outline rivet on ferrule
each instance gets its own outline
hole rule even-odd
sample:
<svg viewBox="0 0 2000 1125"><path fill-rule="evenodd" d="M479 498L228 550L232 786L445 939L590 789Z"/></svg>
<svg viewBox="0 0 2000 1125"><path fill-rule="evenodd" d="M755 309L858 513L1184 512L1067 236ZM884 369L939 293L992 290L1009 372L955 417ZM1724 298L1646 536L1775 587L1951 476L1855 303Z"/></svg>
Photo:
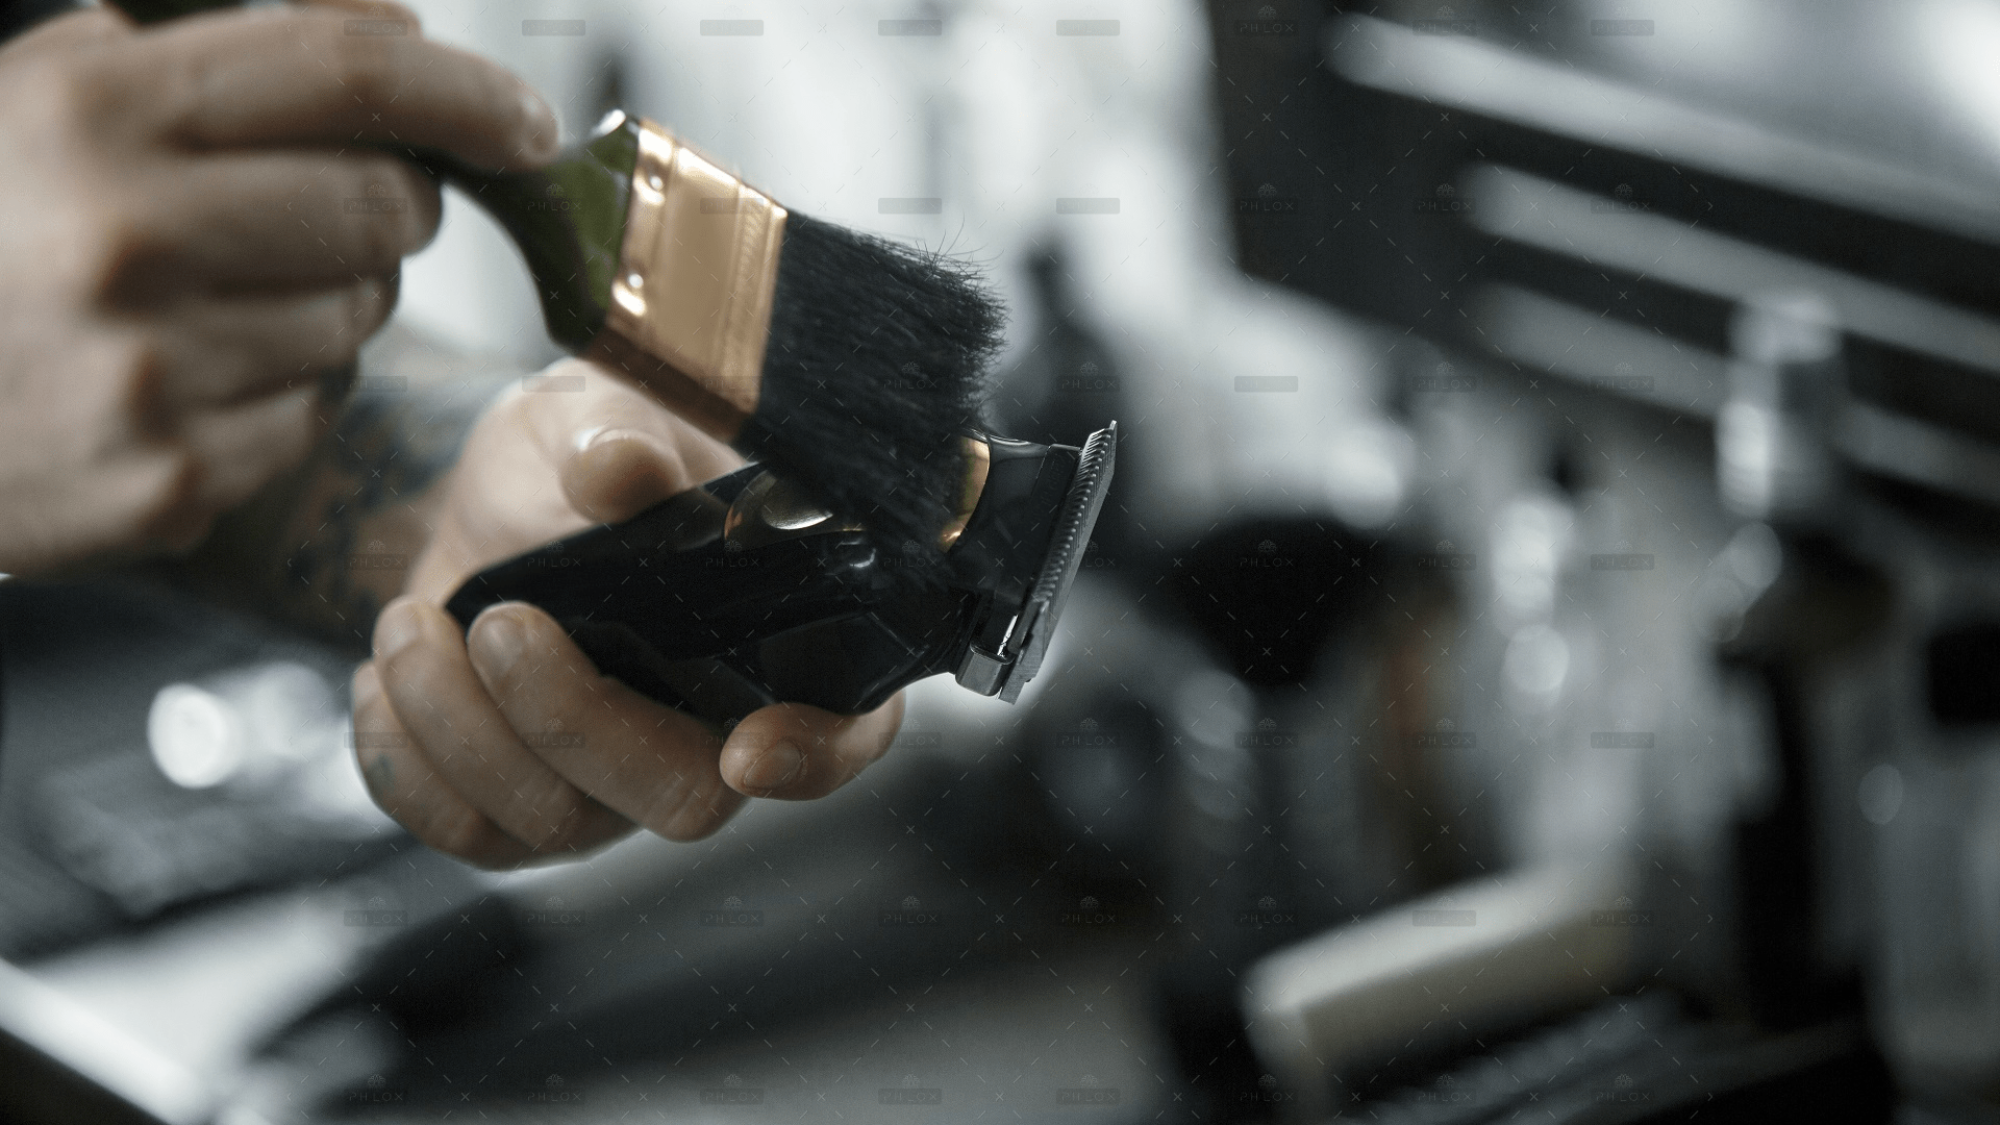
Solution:
<svg viewBox="0 0 2000 1125"><path fill-rule="evenodd" d="M625 236L605 324L630 347L602 341L621 360L619 367L713 435L730 441L758 406L766 341L770 326L787 210L651 122L639 120L638 152L629 199Z"/></svg>

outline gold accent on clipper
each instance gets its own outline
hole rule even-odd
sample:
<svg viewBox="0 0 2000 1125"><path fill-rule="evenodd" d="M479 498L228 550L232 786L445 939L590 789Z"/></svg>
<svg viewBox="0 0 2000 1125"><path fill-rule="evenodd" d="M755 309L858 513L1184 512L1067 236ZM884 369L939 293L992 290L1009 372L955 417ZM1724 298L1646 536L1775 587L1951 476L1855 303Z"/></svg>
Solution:
<svg viewBox="0 0 2000 1125"><path fill-rule="evenodd" d="M966 472L960 497L952 518L940 536L939 545L941 550L949 551L965 531L983 493L991 463L990 447L985 442L968 437L962 439L964 444Z"/></svg>
<svg viewBox="0 0 2000 1125"><path fill-rule="evenodd" d="M732 440L757 407L787 210L653 123L642 119L618 272L613 281L605 325L625 341L603 340L592 351L643 383L670 406L721 440Z"/></svg>

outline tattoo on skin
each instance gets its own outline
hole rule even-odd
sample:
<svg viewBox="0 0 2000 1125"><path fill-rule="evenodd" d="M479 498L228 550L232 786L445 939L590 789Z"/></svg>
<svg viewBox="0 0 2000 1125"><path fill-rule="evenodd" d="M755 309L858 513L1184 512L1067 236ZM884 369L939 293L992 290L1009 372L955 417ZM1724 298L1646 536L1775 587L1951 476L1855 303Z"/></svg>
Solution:
<svg viewBox="0 0 2000 1125"><path fill-rule="evenodd" d="M410 391L377 392L365 388L351 400L329 440L318 482L309 500L318 510L303 539L284 562L288 586L301 600L365 636L381 606L400 590L411 561L413 544L395 516L415 517L428 489L451 467L485 400L467 405L462 396Z"/></svg>
<svg viewBox="0 0 2000 1125"><path fill-rule="evenodd" d="M385 797L392 792L394 773L392 761L386 754L378 754L367 766L365 772L371 788L374 792Z"/></svg>
<svg viewBox="0 0 2000 1125"><path fill-rule="evenodd" d="M393 326L364 349L359 379L351 368L325 377L330 411L337 411L315 457L223 520L200 550L169 568L169 579L221 601L296 625L358 654L366 652L377 612L405 585L410 566L428 535L442 491L434 487L453 465L471 429L490 401L521 372L454 354Z"/></svg>

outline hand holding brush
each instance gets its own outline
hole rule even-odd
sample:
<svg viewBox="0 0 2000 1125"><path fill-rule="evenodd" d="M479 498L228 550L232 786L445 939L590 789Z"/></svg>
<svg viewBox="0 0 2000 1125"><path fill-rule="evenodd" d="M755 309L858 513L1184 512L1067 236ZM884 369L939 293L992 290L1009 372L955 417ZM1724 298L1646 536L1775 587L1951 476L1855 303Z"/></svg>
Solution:
<svg viewBox="0 0 2000 1125"><path fill-rule="evenodd" d="M488 172L421 146L403 154L461 187L505 225L529 264L553 338L626 376L695 425L762 462L751 470L710 481L631 523L546 550L587 552L594 563L588 580L540 553L487 568L451 598L450 609L467 628L486 605L526 600L555 613L596 664L650 696L722 724L776 702L804 702L842 713L878 707L902 682L949 671L970 688L1014 700L1038 667L1110 481L1116 426L1095 433L1080 447L1038 446L970 433L983 369L999 340L1000 312L962 265L792 213L657 126L613 110L582 149L527 172ZM756 566L737 568L729 552L756 552ZM392 59L398 37L377 36ZM121 0L132 11L162 0ZM206 0L166 0L177 11Z"/></svg>
<svg viewBox="0 0 2000 1125"><path fill-rule="evenodd" d="M6 42L0 58L0 358L0 571L27 576L181 550L204 539L219 514L236 508L312 454L350 384L357 349L388 317L396 301L399 261L432 239L440 208L437 186L410 164L365 143L419 143L453 151L466 166L522 168L557 155L557 121L526 84L496 65L436 43L405 41L393 73L370 42L345 34L343 13L314 8L217 18L210 26L136 30L116 12L97 8L60 16Z"/></svg>
<svg viewBox="0 0 2000 1125"><path fill-rule="evenodd" d="M496 217L521 250L534 279L552 339L627 377L710 434L793 480L816 501L844 517L863 521L882 546L933 545L949 520L967 469L961 436L974 423L983 372L1000 339L1002 312L967 265L942 255L914 250L791 211L653 123L614 110L582 147L530 172L490 172L435 149L407 146L397 151L460 189ZM228 5L211 0L120 0L119 7L142 23ZM384 34L377 49L393 57L402 39ZM387 4L384 19L409 18Z"/></svg>

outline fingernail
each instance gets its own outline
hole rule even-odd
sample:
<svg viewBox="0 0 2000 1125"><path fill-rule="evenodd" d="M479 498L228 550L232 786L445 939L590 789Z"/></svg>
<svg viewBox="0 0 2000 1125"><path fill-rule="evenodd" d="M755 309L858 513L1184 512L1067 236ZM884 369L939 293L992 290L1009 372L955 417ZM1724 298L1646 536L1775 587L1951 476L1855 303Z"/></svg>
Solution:
<svg viewBox="0 0 2000 1125"><path fill-rule="evenodd" d="M529 134L523 149L533 158L544 159L554 156L561 147L560 126L551 108L534 91L525 89L521 93L522 128Z"/></svg>
<svg viewBox="0 0 2000 1125"><path fill-rule="evenodd" d="M637 436L635 432L629 429L606 426L596 426L582 431L577 435L576 444L577 451L581 453L613 441L633 439Z"/></svg>
<svg viewBox="0 0 2000 1125"><path fill-rule="evenodd" d="M471 640L470 654L477 670L489 683L498 683L517 663L525 647L524 631L511 613L502 612L488 615L476 623Z"/></svg>
<svg viewBox="0 0 2000 1125"><path fill-rule="evenodd" d="M774 790L790 783L803 773L806 759L797 746L786 740L770 745L745 771L743 780L746 787L759 790Z"/></svg>
<svg viewBox="0 0 2000 1125"><path fill-rule="evenodd" d="M410 602L396 602L386 609L378 620L374 636L377 659L389 659L420 639L422 629L417 606Z"/></svg>

